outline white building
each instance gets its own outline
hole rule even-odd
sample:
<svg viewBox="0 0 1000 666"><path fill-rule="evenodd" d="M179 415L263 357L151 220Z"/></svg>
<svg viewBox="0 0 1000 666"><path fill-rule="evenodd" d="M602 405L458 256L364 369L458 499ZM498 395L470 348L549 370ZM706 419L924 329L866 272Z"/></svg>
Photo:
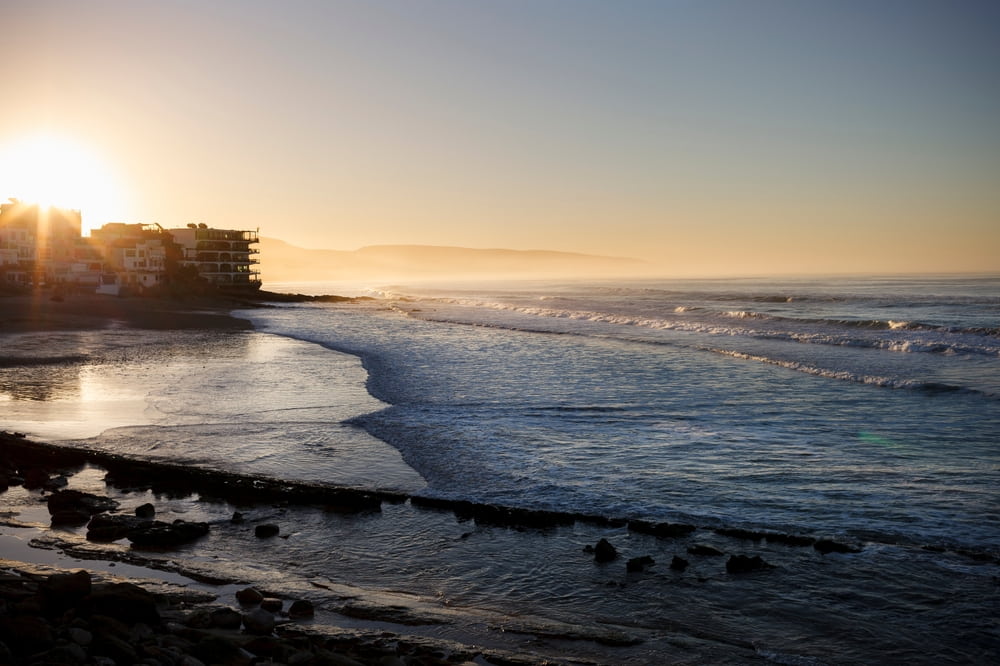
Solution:
<svg viewBox="0 0 1000 666"><path fill-rule="evenodd" d="M167 231L173 238L173 242L180 246L182 254L178 262L181 266L192 266L200 277L220 287L229 287L259 289L261 285L260 274L257 268L259 250L252 246L259 242L257 231L212 229L203 224L190 224L185 228L171 229Z"/></svg>

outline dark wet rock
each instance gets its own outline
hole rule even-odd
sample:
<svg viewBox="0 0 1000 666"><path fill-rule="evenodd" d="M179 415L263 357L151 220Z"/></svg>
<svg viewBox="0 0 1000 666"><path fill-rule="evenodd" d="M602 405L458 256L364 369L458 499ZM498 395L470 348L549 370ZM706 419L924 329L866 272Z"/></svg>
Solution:
<svg viewBox="0 0 1000 666"><path fill-rule="evenodd" d="M50 515L65 511L71 511L86 512L88 516L116 509L119 505L117 501L109 498L88 493L73 489L55 491L47 499L47 504Z"/></svg>
<svg viewBox="0 0 1000 666"><path fill-rule="evenodd" d="M187 615L183 620L184 626L196 629L207 629L213 626L212 617L212 611L207 609L198 609Z"/></svg>
<svg viewBox="0 0 1000 666"><path fill-rule="evenodd" d="M827 539L820 539L813 544L814 549L825 555L831 553L861 553L862 549Z"/></svg>
<svg viewBox="0 0 1000 666"><path fill-rule="evenodd" d="M125 538L128 534L129 530L139 524L139 519L133 516L101 513L92 517L87 525L87 533L86 538L91 541L106 543Z"/></svg>
<svg viewBox="0 0 1000 666"><path fill-rule="evenodd" d="M186 521L179 519L169 523L158 521L144 522L134 526L128 531L127 536L134 546L153 548L172 548L195 540L209 533L209 527L207 523Z"/></svg>
<svg viewBox="0 0 1000 666"><path fill-rule="evenodd" d="M627 572L636 573L645 571L646 568L655 564L655 560L650 556L635 557L628 560L626 564L626 568Z"/></svg>
<svg viewBox="0 0 1000 666"><path fill-rule="evenodd" d="M68 485L68 478L64 475L61 474L57 476L49 478L42 483L41 487L43 490L54 491L64 488Z"/></svg>
<svg viewBox="0 0 1000 666"><path fill-rule="evenodd" d="M160 622L160 617L154 595L142 588L132 583L112 583L94 589L90 595L84 600L84 604L91 614L97 614L107 616L128 624L142 623L153 624Z"/></svg>
<svg viewBox="0 0 1000 666"><path fill-rule="evenodd" d="M275 524L269 523L256 526L254 532L256 537L261 538L268 538L276 536L279 534L280 530L279 526Z"/></svg>
<svg viewBox="0 0 1000 666"><path fill-rule="evenodd" d="M150 503L145 503L135 508L135 516L144 519L153 519L156 513L154 505Z"/></svg>
<svg viewBox="0 0 1000 666"><path fill-rule="evenodd" d="M711 546L703 544L696 544L687 548L688 554L703 556L722 556L726 553Z"/></svg>
<svg viewBox="0 0 1000 666"><path fill-rule="evenodd" d="M217 608L210 612L210 625L214 627L225 629L239 629L242 622L242 614L237 611L230 608Z"/></svg>
<svg viewBox="0 0 1000 666"><path fill-rule="evenodd" d="M28 655L37 653L52 647L53 643L52 629L49 624L40 617L29 615L12 616L0 617L0 639L14 655Z"/></svg>
<svg viewBox="0 0 1000 666"><path fill-rule="evenodd" d="M779 543L791 546L802 547L806 547L814 544L817 540L812 537L780 533L775 533L767 532L765 538L770 543Z"/></svg>
<svg viewBox="0 0 1000 666"><path fill-rule="evenodd" d="M773 568L773 566L766 562L759 556L734 555L730 557L726 564L727 572L733 574L746 573Z"/></svg>
<svg viewBox="0 0 1000 666"><path fill-rule="evenodd" d="M80 509L63 509L51 513L51 524L53 527L66 526L76 526L86 524L90 519L91 515L88 511Z"/></svg>
<svg viewBox="0 0 1000 666"><path fill-rule="evenodd" d="M248 587L241 590L237 591L235 595L238 602L242 605L255 605L260 604L264 597L259 591L252 587Z"/></svg>
<svg viewBox="0 0 1000 666"><path fill-rule="evenodd" d="M313 617L315 612L314 605L309 600L295 600L290 606L288 610L288 616L293 619L301 619Z"/></svg>
<svg viewBox="0 0 1000 666"><path fill-rule="evenodd" d="M768 536L766 532L749 530L738 528L715 528L715 533L733 538L754 541L759 541L764 539Z"/></svg>
<svg viewBox="0 0 1000 666"><path fill-rule="evenodd" d="M634 532L653 535L662 538L677 538L686 536L697 529L694 525L679 523L657 522L652 522L641 520L630 520L628 523L628 529Z"/></svg>
<svg viewBox="0 0 1000 666"><path fill-rule="evenodd" d="M44 601L45 607L51 611L60 611L76 604L81 600L92 593L92 580L89 572L82 570L78 571L64 574L55 574L40 582L38 586L39 595Z"/></svg>
<svg viewBox="0 0 1000 666"><path fill-rule="evenodd" d="M283 601L280 599L272 597L266 597L260 602L260 607L265 610L274 614L280 613L283 607Z"/></svg>
<svg viewBox="0 0 1000 666"><path fill-rule="evenodd" d="M268 635L272 633L275 625L275 619L273 614L261 608L256 608L243 614L243 624L248 633L259 635Z"/></svg>
<svg viewBox="0 0 1000 666"><path fill-rule="evenodd" d="M232 641L220 636L207 636L200 641L191 648L190 654L205 664L224 664L233 663L241 654L239 646Z"/></svg>
<svg viewBox="0 0 1000 666"><path fill-rule="evenodd" d="M232 516L230 522L234 524L242 524L245 520L244 514L238 511L235 511Z"/></svg>
<svg viewBox="0 0 1000 666"><path fill-rule="evenodd" d="M322 494L322 503L326 511L346 514L381 511L381 498L375 494L345 489L329 490Z"/></svg>
<svg viewBox="0 0 1000 666"><path fill-rule="evenodd" d="M599 563L609 562L612 561L618 557L617 549L606 539L602 538L594 547L594 560Z"/></svg>
<svg viewBox="0 0 1000 666"><path fill-rule="evenodd" d="M46 470L39 468L29 468L22 470L23 484L26 489L33 490L40 489L49 480L49 475Z"/></svg>
<svg viewBox="0 0 1000 666"><path fill-rule="evenodd" d="M671 569L677 571L684 571L689 565L689 561L685 559L675 555L672 559L670 566Z"/></svg>

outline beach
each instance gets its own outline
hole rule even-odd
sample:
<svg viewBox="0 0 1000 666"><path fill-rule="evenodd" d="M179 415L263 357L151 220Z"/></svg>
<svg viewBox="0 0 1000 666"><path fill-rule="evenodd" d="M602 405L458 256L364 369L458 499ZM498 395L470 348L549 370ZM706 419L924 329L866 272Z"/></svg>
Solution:
<svg viewBox="0 0 1000 666"><path fill-rule="evenodd" d="M600 311L588 290L587 318L566 316L576 294L545 285L545 295L507 290L502 295L399 293L364 301L295 301L250 308L248 303L71 302L72 296L31 311L26 300L0 341L4 420L4 449L43 452L52 441L58 454L36 489L11 483L0 543L8 560L109 574L165 580L245 615L234 592L253 586L271 596L314 604L312 620L277 615L285 630L352 637L353 646L404 645L390 656L414 663L858 663L882 661L987 663L998 646L989 610L997 563L990 504L987 433L995 408L977 374L967 376L979 392L923 389L946 373L935 365L912 366L913 376L882 377L882 385L818 357L793 369L773 340L740 339L731 327L750 321L759 336L762 317L724 315L731 329L689 332L702 305L672 291L685 348L635 339L674 333L635 315ZM62 487L116 500L117 539L95 538L87 523L53 528L47 499ZM899 335L910 335L909 350L944 332L867 324L843 349L874 350L888 374ZM190 541L153 548L129 524L146 503L154 506L156 522L184 521L209 527ZM892 431L926 430L928 442L954 437L951 462ZM981 415L962 431L926 423L962 409ZM847 419L865 419L869 433L838 444ZM821 334L800 327L794 350L808 349ZM754 301L788 309L792 301L754 292ZM705 457L708 442L724 446L724 456ZM612 294L619 310L627 303L620 288ZM981 334L959 333L956 347ZM720 405L747 403L729 415Z"/></svg>

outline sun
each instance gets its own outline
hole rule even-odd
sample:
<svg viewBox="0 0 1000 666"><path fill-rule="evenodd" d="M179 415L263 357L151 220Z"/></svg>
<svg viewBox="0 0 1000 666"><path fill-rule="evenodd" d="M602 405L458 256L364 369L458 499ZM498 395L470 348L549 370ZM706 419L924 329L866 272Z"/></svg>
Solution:
<svg viewBox="0 0 1000 666"><path fill-rule="evenodd" d="M56 206L81 210L84 232L110 221L124 221L119 214L123 208L122 194L113 174L94 150L72 139L52 134L39 134L20 138L0 145L0 199L5 200L9 197L46 206Z"/></svg>

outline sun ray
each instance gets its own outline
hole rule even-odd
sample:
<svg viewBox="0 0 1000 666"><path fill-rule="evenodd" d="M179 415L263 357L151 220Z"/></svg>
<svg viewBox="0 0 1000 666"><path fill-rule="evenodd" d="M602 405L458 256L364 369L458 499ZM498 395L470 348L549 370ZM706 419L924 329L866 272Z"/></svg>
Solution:
<svg viewBox="0 0 1000 666"><path fill-rule="evenodd" d="M42 133L12 140L0 145L0 198L13 197L25 202L80 210L84 218L84 231L120 217L122 208L122 192L113 173L93 149L77 141L52 133Z"/></svg>

